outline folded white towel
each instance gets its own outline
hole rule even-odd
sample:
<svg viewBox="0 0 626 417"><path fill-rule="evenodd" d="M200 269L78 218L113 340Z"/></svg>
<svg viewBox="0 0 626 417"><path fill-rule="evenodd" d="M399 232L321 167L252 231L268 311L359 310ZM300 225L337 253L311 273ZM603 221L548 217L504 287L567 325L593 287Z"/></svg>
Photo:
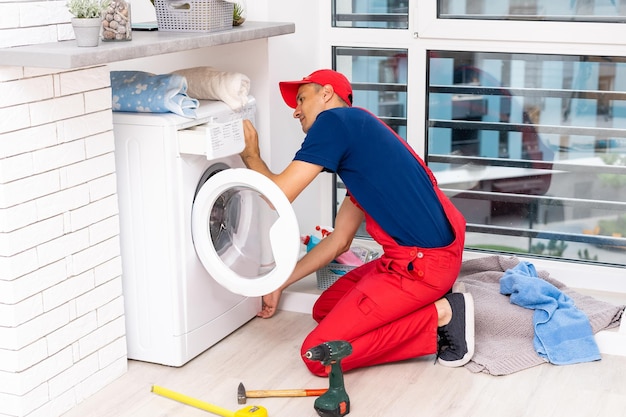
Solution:
<svg viewBox="0 0 626 417"><path fill-rule="evenodd" d="M234 110L241 109L248 101L248 96L250 89L250 80L246 75L236 72L230 72L222 71L212 67L199 67L177 70L172 73L184 76L187 80L188 86L187 94L191 97L198 99L221 100Z"/></svg>

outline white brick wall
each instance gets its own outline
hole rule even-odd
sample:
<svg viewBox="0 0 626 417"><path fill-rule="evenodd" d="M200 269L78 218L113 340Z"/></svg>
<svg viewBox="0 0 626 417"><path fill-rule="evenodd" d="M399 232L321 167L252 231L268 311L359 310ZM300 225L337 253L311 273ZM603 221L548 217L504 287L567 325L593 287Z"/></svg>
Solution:
<svg viewBox="0 0 626 417"><path fill-rule="evenodd" d="M67 9L65 0L32 1L28 0L0 0L0 48L45 43L71 39L75 37L70 23L71 15Z"/></svg>
<svg viewBox="0 0 626 417"><path fill-rule="evenodd" d="M104 66L66 71L0 66L0 416L56 417L126 372L126 351L119 242L119 225L115 178L114 144L108 67ZM66 16L59 9L66 1L26 2L0 0L0 48L8 32L15 36L26 28L41 30L48 23L61 24ZM19 24L9 25L19 15Z"/></svg>

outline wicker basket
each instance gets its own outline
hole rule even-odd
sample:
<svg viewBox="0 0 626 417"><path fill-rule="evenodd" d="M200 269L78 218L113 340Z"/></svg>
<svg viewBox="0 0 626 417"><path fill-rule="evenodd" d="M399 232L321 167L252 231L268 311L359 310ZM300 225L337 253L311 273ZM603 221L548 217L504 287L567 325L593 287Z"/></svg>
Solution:
<svg viewBox="0 0 626 417"><path fill-rule="evenodd" d="M317 289L324 290L328 288L338 280L341 276L357 267L349 265L336 263L331 263L326 266L320 269L316 272L317 280Z"/></svg>
<svg viewBox="0 0 626 417"><path fill-rule="evenodd" d="M221 0L154 0L158 29L160 31L201 32L211 32L232 29L233 25L233 18L234 4Z"/></svg>

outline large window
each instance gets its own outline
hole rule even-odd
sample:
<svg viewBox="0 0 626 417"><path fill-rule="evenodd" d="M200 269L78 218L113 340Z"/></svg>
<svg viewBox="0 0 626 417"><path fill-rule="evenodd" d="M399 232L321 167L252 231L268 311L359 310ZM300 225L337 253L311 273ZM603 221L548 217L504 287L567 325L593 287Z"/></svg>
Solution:
<svg viewBox="0 0 626 417"><path fill-rule="evenodd" d="M626 267L626 57L618 41L626 8L619 0L504 0L500 2L481 0L439 0L435 2L408 1L407 25L398 27L392 1L352 1L332 0L332 65L352 78L356 105L368 108L396 130L421 154L433 170L441 187L468 219L466 249L615 266ZM338 183L335 204L342 199L342 184Z"/></svg>
<svg viewBox="0 0 626 417"><path fill-rule="evenodd" d="M465 215L468 222L466 244L470 248L529 254L623 265L626 245L626 59L605 57L436 51L430 51L428 62L428 161L441 186Z"/></svg>

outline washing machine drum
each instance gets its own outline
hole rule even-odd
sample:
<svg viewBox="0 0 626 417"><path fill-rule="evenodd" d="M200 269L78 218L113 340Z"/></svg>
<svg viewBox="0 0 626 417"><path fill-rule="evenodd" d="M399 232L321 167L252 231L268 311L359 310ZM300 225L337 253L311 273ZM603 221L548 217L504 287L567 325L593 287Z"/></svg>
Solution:
<svg viewBox="0 0 626 417"><path fill-rule="evenodd" d="M288 279L294 268L300 252L299 229L295 215L290 203L280 188L268 178L244 167L221 170L199 185L192 209L192 235L197 255L206 270L218 283L232 292L247 296L261 296L276 290Z"/></svg>

